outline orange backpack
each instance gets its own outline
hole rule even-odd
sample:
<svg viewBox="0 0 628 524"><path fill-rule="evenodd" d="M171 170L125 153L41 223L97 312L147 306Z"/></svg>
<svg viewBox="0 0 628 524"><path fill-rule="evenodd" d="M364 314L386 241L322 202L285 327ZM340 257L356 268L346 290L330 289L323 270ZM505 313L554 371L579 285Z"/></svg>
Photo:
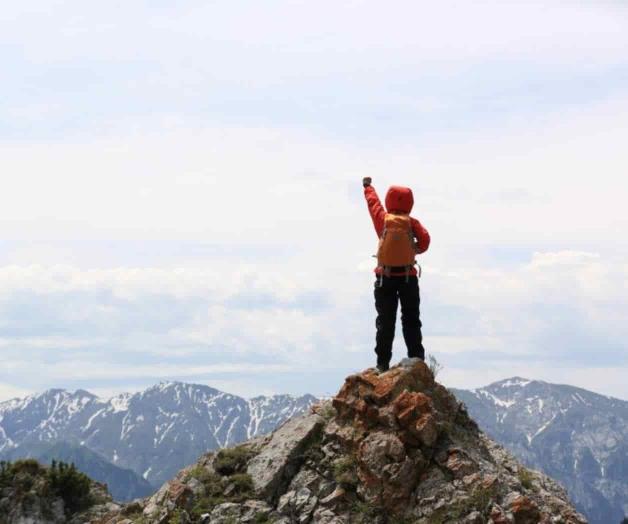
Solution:
<svg viewBox="0 0 628 524"><path fill-rule="evenodd" d="M416 250L411 222L409 215L405 214L398 214L386 213L384 221L384 229L380 239L377 253L378 267L382 268L384 274L390 275L391 267L404 267L408 276L410 270L415 264Z"/></svg>

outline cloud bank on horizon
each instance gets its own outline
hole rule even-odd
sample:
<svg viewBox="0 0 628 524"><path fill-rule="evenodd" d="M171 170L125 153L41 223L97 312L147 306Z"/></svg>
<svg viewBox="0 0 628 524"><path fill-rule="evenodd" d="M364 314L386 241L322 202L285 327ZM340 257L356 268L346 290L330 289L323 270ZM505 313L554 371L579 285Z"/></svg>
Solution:
<svg viewBox="0 0 628 524"><path fill-rule="evenodd" d="M494 2L471 6L406 2L267 2L256 7L244 2L128 3L122 6L49 1L9 5L0 15L0 55L7 66L0 101L0 149L4 178L0 203L0 399L50 387L84 388L105 394L171 379L200 382L244 395L277 392L332 394L347 373L373 364L372 254L376 240L362 195L360 179L369 175L382 196L389 184L406 184L415 190L415 211L432 235L433 245L423 258L422 311L427 349L446 365L441 379L450 386L473 387L513 375L573 384L627 399L628 234L626 128L628 99L628 8L618 3L544 4ZM403 357L403 341L396 340L395 357Z"/></svg>

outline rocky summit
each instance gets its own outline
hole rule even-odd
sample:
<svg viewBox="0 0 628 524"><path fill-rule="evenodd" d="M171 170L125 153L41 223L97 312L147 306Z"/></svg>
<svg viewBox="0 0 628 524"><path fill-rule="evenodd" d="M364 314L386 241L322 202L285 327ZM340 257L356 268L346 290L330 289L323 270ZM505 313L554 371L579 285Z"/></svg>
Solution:
<svg viewBox="0 0 628 524"><path fill-rule="evenodd" d="M575 510L561 487L547 476L524 468L511 455L480 432L463 405L444 387L436 382L431 371L421 360L408 359L383 374L371 369L348 377L336 397L315 406L309 414L289 420L270 435L251 440L239 446L203 455L198 462L182 470L152 497L126 505L94 521L99 524L166 523L234 524L239 523L324 523L329 524L384 523L464 523L471 524L586 523L585 518Z"/></svg>

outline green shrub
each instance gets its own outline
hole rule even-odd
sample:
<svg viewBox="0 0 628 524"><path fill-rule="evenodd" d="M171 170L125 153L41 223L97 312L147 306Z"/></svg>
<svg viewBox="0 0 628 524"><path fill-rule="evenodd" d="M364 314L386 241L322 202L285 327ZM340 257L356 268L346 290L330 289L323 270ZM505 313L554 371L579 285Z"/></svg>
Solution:
<svg viewBox="0 0 628 524"><path fill-rule="evenodd" d="M191 516L194 518L199 519L202 514L210 512L213 507L227 501L223 493L226 485L226 479L215 473L208 472L205 469L205 473L201 481L205 489L205 493L203 497L198 498L194 506L191 511Z"/></svg>
<svg viewBox="0 0 628 524"><path fill-rule="evenodd" d="M254 497L254 488L253 481L250 475L245 473L238 473L228 476L222 476L215 473L210 473L205 470L204 477L202 481L205 489L205 494L197 500L190 513L193 518L198 519L202 514L210 512L215 506L225 502L243 502ZM231 487L227 496L224 491Z"/></svg>
<svg viewBox="0 0 628 524"><path fill-rule="evenodd" d="M517 476L523 487L527 489L533 489L533 476L531 472L525 467L522 466L518 468Z"/></svg>
<svg viewBox="0 0 628 524"><path fill-rule="evenodd" d="M243 473L233 474L230 478L229 476L230 481L234 484L235 488L235 492L238 496L243 495L247 495L252 494L254 487L252 478L249 474Z"/></svg>
<svg viewBox="0 0 628 524"><path fill-rule="evenodd" d="M241 473L245 471L247 463L255 455L247 446L237 446L237 447L220 450L215 457L213 466L217 473L224 475L232 475L236 473Z"/></svg>
<svg viewBox="0 0 628 524"><path fill-rule="evenodd" d="M32 476L36 476L42 474L46 469L37 461L33 459L23 459L17 461L11 465L14 476L19 473L24 473Z"/></svg>
<svg viewBox="0 0 628 524"><path fill-rule="evenodd" d="M169 516L168 524L182 524L183 520L182 513L180 509L175 509L173 513Z"/></svg>
<svg viewBox="0 0 628 524"><path fill-rule="evenodd" d="M488 517L488 511L490 508L490 504L498 495L496 486L486 487L477 487L467 498L462 498L455 503L438 509L428 516L428 524L444 524L461 519L466 515L473 511L479 511L484 517Z"/></svg>
<svg viewBox="0 0 628 524"><path fill-rule="evenodd" d="M190 512L191 517L196 520L200 519L202 515L206 513L210 513L212 508L216 505L220 504L223 501L213 499L207 496L205 496L197 499L195 503Z"/></svg>
<svg viewBox="0 0 628 524"><path fill-rule="evenodd" d="M62 498L64 502L66 513L71 514L87 509L93 502L90 492L91 482L87 476L76 469L73 463L69 465L63 462L58 463L53 461L47 473L47 479L51 493Z"/></svg>
<svg viewBox="0 0 628 524"><path fill-rule="evenodd" d="M255 454L247 445L242 445L232 448L224 449L217 452L212 463L215 472L202 466L198 465L189 471L188 477L197 479L203 484L205 492L203 496L198 498L190 513L192 519L199 519L202 514L210 512L215 506L225 502L242 502L254 496L253 480L246 472L247 464Z"/></svg>
<svg viewBox="0 0 628 524"><path fill-rule="evenodd" d="M135 511L126 515L124 516L133 522L133 524L147 524L147 520L146 518L141 511Z"/></svg>
<svg viewBox="0 0 628 524"><path fill-rule="evenodd" d="M388 524L413 524L417 519L397 514L391 514L390 511L363 500L357 499L351 504L351 524L371 524L375 521L382 521Z"/></svg>
<svg viewBox="0 0 628 524"><path fill-rule="evenodd" d="M416 519L411 517L403 516L391 516L388 521L389 524L414 524L416 521Z"/></svg>
<svg viewBox="0 0 628 524"><path fill-rule="evenodd" d="M23 459L13 463L4 461L0 462L0 488L10 487L15 489L15 496L21 499L23 504L28 504L39 497L48 498L59 497L63 500L67 516L83 510L93 503L90 493L91 481L87 476L77 470L74 465L53 461L50 468L46 468L33 459ZM44 504L43 509L45 513L49 509Z"/></svg>
<svg viewBox="0 0 628 524"><path fill-rule="evenodd" d="M356 469L357 467L357 463L356 458L352 455L347 455L335 461L333 465L333 472L335 481L339 484L345 487L351 487L356 486L358 482Z"/></svg>
<svg viewBox="0 0 628 524"><path fill-rule="evenodd" d="M202 484L211 479L212 475L216 475L212 471L201 465L197 465L191 470L187 474L186 481L192 478L198 479Z"/></svg>
<svg viewBox="0 0 628 524"><path fill-rule="evenodd" d="M13 463L5 461L0 461L0 488L5 487L14 487L20 490L24 490L28 491L33 486L36 477L42 475L46 470L36 461L32 459L19 460Z"/></svg>
<svg viewBox="0 0 628 524"><path fill-rule="evenodd" d="M45 473L46 469L33 459L23 459L13 463L4 461L0 462L0 489L10 487L15 489L15 496L21 499L32 489L36 486L37 477L42 477Z"/></svg>
<svg viewBox="0 0 628 524"><path fill-rule="evenodd" d="M357 499L353 504L351 508L352 517L355 517L351 521L352 523L369 524L376 520L377 518L382 516L382 510L365 501Z"/></svg>
<svg viewBox="0 0 628 524"><path fill-rule="evenodd" d="M271 519L268 513L257 513L255 516L254 520L254 524L271 524Z"/></svg>
<svg viewBox="0 0 628 524"><path fill-rule="evenodd" d="M319 405L318 413L325 421L329 421L337 414L335 409L331 401L324 401Z"/></svg>

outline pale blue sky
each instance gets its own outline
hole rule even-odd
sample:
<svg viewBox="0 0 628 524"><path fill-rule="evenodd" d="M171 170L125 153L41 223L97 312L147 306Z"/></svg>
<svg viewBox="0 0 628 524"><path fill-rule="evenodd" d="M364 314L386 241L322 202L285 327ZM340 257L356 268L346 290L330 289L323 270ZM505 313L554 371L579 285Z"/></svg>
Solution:
<svg viewBox="0 0 628 524"><path fill-rule="evenodd" d="M474 387L512 375L569 383L626 399L628 287L627 135L628 107L628 8L621 2L412 2L392 1L144 2L106 3L40 0L7 4L0 14L0 152L3 180L0 209L0 399L52 387L85 388L102 394L135 389L168 379L200 382L245 395L274 392L332 394L348 373L373 364L374 314L370 257L376 240L361 194L360 178L371 175L381 195L392 183L412 186L416 196L415 214L432 233L433 246L423 258L422 289L426 347L446 365L441 378L449 386ZM394 358L403 357L403 346L397 343Z"/></svg>

